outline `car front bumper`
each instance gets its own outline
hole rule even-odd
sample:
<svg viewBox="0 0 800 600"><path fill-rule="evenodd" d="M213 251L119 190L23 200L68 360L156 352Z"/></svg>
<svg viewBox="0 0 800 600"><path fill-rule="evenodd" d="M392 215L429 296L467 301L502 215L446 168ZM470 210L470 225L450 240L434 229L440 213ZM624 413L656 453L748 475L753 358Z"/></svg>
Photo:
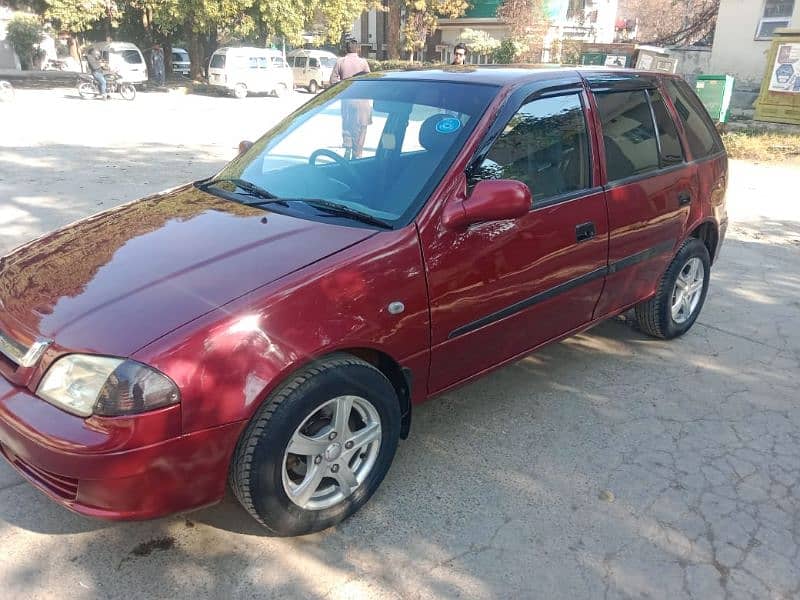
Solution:
<svg viewBox="0 0 800 600"><path fill-rule="evenodd" d="M56 502L80 514L114 520L130 520L154 518L215 503L224 496L229 461L244 423L236 423L185 434L167 433L180 423L180 406L175 406L132 418L84 419L67 413L41 400L26 389L14 386L0 376L0 453L26 479Z"/></svg>

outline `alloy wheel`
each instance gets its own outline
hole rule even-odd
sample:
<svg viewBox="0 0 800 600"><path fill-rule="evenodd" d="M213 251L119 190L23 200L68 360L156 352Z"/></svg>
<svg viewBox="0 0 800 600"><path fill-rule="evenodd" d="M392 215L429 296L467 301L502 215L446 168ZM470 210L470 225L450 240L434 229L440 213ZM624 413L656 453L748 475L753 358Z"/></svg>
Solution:
<svg viewBox="0 0 800 600"><path fill-rule="evenodd" d="M678 324L685 323L694 313L700 301L703 289L705 277L705 269L701 260L697 256L688 260L678 274L672 295L671 312L673 320Z"/></svg>

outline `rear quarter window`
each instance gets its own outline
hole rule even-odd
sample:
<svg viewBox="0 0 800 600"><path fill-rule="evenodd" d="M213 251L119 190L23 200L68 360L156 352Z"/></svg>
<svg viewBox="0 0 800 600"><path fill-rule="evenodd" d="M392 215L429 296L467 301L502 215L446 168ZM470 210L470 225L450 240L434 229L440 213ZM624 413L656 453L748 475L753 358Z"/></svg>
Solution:
<svg viewBox="0 0 800 600"><path fill-rule="evenodd" d="M143 61L141 56L139 52L135 50L124 50L118 53L123 59L126 63L131 64L141 64Z"/></svg>
<svg viewBox="0 0 800 600"><path fill-rule="evenodd" d="M694 159L700 159L716 153L723 149L722 143L710 117L700 101L686 83L681 80L666 79L665 84L666 92L675 107L684 127L688 145Z"/></svg>

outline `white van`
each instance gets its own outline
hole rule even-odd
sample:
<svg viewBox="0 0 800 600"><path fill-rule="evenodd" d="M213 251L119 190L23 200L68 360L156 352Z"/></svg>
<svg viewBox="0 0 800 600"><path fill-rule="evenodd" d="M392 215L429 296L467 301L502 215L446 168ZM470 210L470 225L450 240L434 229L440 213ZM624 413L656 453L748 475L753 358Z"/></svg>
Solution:
<svg viewBox="0 0 800 600"><path fill-rule="evenodd" d="M332 71L337 59L336 55L330 52L318 50L299 49L288 53L287 60L293 72L294 82L295 87L304 87L311 93L315 93L320 89L328 86Z"/></svg>
<svg viewBox="0 0 800 600"><path fill-rule="evenodd" d="M101 42L90 45L88 49L96 48L101 52L101 60L105 61L111 71L119 73L123 80L135 84L147 83L148 77L147 68L143 54L135 44L127 42Z"/></svg>
<svg viewBox="0 0 800 600"><path fill-rule="evenodd" d="M214 52L209 63L209 83L212 87L221 88L231 92L237 98L245 98L249 92L271 93L279 97L293 89L292 73L280 50L250 47L224 47Z"/></svg>

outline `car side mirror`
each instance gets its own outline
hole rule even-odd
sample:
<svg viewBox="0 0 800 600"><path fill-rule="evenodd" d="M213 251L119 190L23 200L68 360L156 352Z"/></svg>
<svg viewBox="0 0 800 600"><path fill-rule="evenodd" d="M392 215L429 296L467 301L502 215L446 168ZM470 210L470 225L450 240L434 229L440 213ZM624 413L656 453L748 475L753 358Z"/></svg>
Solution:
<svg viewBox="0 0 800 600"><path fill-rule="evenodd" d="M486 180L477 182L467 200L451 202L444 210L443 221L445 226L451 229L463 228L478 223L520 218L530 211L532 195L528 185L516 180Z"/></svg>
<svg viewBox="0 0 800 600"><path fill-rule="evenodd" d="M239 154L240 155L241 155L248 151L253 145L253 142L245 140L241 140L238 146Z"/></svg>

